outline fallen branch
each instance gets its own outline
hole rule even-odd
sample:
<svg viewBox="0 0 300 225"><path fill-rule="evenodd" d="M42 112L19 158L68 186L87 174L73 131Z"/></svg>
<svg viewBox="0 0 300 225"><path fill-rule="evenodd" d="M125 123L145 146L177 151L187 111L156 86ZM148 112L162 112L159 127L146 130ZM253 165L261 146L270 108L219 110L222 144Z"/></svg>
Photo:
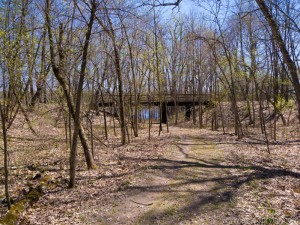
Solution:
<svg viewBox="0 0 300 225"><path fill-rule="evenodd" d="M137 202L133 200L129 200L135 203L140 205L149 206L153 205L153 203L143 203Z"/></svg>

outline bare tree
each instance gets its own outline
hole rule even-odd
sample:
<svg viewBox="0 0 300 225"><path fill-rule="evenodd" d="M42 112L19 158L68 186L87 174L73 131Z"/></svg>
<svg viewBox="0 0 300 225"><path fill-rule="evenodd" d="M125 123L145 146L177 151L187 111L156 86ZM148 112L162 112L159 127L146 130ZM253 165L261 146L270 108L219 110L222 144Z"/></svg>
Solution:
<svg viewBox="0 0 300 225"><path fill-rule="evenodd" d="M22 76L20 68L22 68L22 52L25 48L22 41L26 36L26 31L25 27L28 5L28 1L24 1L18 5L18 3L7 2L5 6L6 8L4 24L3 28L4 32L2 43L0 51L3 53L0 59L1 65L1 72L2 78L0 82L1 95L0 106L0 113L3 143L4 159L5 190L5 194L9 210L11 206L11 201L9 193L9 188L8 184L9 180L9 169L8 165L9 149L8 130L12 125L20 109L22 110L24 116L28 119L24 110L21 102L25 95L30 82L28 78L25 83L21 82ZM15 17L20 17L20 22L15 22ZM9 29L9 27L13 27L15 29ZM32 67L30 63L27 67Z"/></svg>
<svg viewBox="0 0 300 225"><path fill-rule="evenodd" d="M63 75L64 57L65 57L62 44L63 36L63 30L61 25L60 28L60 38L58 42L58 66L56 60L57 57L55 53L53 31L52 32L51 17L50 9L51 7L50 0L46 0L45 13L45 18L48 35L50 54L51 65L53 73L58 81L63 90L64 94L66 98L70 113L74 121L75 121L76 108L75 107L72 98L70 91L69 93L70 88L67 81ZM96 166L93 159L89 149L88 142L86 135L85 135L83 127L79 121L78 127L79 125L79 135L84 152L87 165L88 169L96 168ZM83 75L85 71L86 60L81 67ZM86 34L86 38L90 35L88 30ZM88 42L87 47L88 49ZM78 107L77 110L78 112Z"/></svg>
<svg viewBox="0 0 300 225"><path fill-rule="evenodd" d="M112 41L113 49L113 55L115 70L117 76L118 86L119 108L119 115L121 130L121 142L123 146L126 142L126 124L125 119L124 102L123 83L123 79L121 65L120 50L120 46L117 39L116 32L113 22L110 17L111 16L109 12L108 6L103 1L102 7L104 11L104 15L102 11L100 17L100 11L96 16L96 18L101 27L102 27L111 40Z"/></svg>
<svg viewBox="0 0 300 225"><path fill-rule="evenodd" d="M256 4L257 3L267 22L272 32L272 36L277 44L279 48L282 55L284 61L289 71L291 78L292 83L296 94L296 99L298 110L298 117L300 121L300 85L298 75L298 69L296 64L293 60L285 44L277 22L275 20L268 7L267 6L266 2L263 0L256 0Z"/></svg>

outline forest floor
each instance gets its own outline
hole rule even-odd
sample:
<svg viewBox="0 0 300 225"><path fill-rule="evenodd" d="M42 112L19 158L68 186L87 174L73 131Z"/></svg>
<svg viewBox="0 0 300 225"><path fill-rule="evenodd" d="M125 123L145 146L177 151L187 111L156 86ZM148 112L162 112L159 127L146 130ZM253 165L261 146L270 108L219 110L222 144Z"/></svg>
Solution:
<svg viewBox="0 0 300 225"><path fill-rule="evenodd" d="M24 124L16 123L11 131L10 145L13 150L10 154L11 171L10 178L10 192L13 199L17 202L24 197L31 187L36 187L44 177L48 177L41 198L22 214L20 224L189 224L283 224L298 225L300 220L300 156L299 125L281 128L278 127L277 141L270 141L271 154L267 154L265 141L257 131L248 130L247 136L240 140L230 133L200 129L196 127L170 127L170 132L164 131L158 136L158 127L153 126L150 141L148 141L147 126L140 130L139 138L133 138L132 142L124 146L119 145L119 137L112 136L103 142L103 133L96 133L101 138L95 139L94 157L99 169L86 171L82 150L78 152L77 181L75 189L68 189L68 149L65 143L63 124L44 119L41 115L31 115L35 129L38 131L38 136L31 134ZM3 169L1 169L0 197L4 200ZM5 201L0 204L0 219L6 214ZM95 121L95 132L97 129L97 121ZM0 154L2 167L3 160Z"/></svg>
<svg viewBox="0 0 300 225"><path fill-rule="evenodd" d="M162 150L163 155L157 159L153 160L153 164L143 171L141 178L127 183L118 199L110 199L109 203L98 206L96 216L89 214L85 215L84 220L90 224L199 224L223 224L225 217L228 221L234 221L234 217L227 212L230 210L231 198L231 190L230 183L234 182L234 178L230 176L227 170L228 167L223 163L225 159L225 154L212 143L202 138L196 130L171 127L171 132L167 137L172 141L166 146ZM147 158L143 157L135 160L139 162L150 160Z"/></svg>

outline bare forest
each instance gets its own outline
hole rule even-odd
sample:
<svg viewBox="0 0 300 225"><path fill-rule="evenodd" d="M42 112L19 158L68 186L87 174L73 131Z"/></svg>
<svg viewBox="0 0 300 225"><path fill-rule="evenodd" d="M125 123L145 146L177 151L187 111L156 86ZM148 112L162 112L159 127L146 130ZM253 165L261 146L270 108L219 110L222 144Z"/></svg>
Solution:
<svg viewBox="0 0 300 225"><path fill-rule="evenodd" d="M274 224L299 225L300 218L300 2L296 0L0 0L0 225L29 224L102 224L106 225L163 224Z"/></svg>

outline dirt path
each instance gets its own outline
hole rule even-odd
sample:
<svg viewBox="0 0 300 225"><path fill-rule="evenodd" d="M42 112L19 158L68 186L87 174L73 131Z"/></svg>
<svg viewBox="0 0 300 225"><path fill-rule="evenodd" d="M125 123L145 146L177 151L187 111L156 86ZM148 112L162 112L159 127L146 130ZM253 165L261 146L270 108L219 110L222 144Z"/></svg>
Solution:
<svg viewBox="0 0 300 225"><path fill-rule="evenodd" d="M176 133L170 135L174 140L174 144L170 149L166 149L166 153L163 157L159 159L155 165L145 170L141 178L136 182L130 183L123 192L119 200L109 203L111 204L107 211L102 213L101 217L95 218L90 223L113 224L220 224L235 224L230 212L233 205L230 187L230 176L224 164L225 158L225 153L218 149L216 145L200 137L200 134L194 130L182 129L176 129Z"/></svg>

